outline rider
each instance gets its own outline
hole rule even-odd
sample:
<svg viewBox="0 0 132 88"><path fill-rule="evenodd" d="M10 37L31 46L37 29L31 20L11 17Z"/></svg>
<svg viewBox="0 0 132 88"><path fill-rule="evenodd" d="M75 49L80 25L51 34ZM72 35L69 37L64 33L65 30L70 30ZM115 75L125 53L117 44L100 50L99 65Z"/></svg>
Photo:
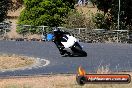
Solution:
<svg viewBox="0 0 132 88"><path fill-rule="evenodd" d="M64 46L61 44L62 38L64 35L65 34L67 33L62 31L58 28L55 28L54 31L54 42L62 55L64 55L63 48L64 50Z"/></svg>

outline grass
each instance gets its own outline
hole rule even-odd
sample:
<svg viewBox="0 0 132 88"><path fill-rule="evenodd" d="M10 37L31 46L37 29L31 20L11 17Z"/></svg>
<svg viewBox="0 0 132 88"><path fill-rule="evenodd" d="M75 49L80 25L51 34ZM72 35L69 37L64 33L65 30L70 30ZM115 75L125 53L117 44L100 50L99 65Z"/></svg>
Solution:
<svg viewBox="0 0 132 88"><path fill-rule="evenodd" d="M132 83L126 84L86 84L83 86L78 85L76 82L76 75L65 75L59 74L61 75L52 75L36 76L29 77L17 78L1 79L0 80L0 88L132 88Z"/></svg>
<svg viewBox="0 0 132 88"><path fill-rule="evenodd" d="M3 79L5 78L0 78L0 88L132 88L132 83L126 84L86 84L83 86L78 85L76 81L76 75L72 74L73 75L67 74L60 74L56 75L46 75L38 76L22 77L7 78ZM11 69L12 67L14 68L32 64L34 62L30 59L27 59L27 57L25 57L14 55L0 55L0 68L3 69ZM99 66L98 70L97 68L97 73L102 74L111 73L111 72L108 66ZM132 75L132 73L126 73L131 75Z"/></svg>
<svg viewBox="0 0 132 88"><path fill-rule="evenodd" d="M96 72L96 73L101 74L106 74L111 73L111 71L108 66L108 65L104 66L99 66Z"/></svg>
<svg viewBox="0 0 132 88"><path fill-rule="evenodd" d="M18 85L8 85L3 88L20 88L22 86ZM22 88L33 88L27 85L23 85Z"/></svg>
<svg viewBox="0 0 132 88"><path fill-rule="evenodd" d="M83 86L78 85L76 81L76 75L72 74L73 75L67 74L60 74L56 75L48 75L34 76L24 77L4 78L6 79L2 78L0 80L0 88L132 88L132 83L126 84L86 84ZM100 73L102 74L111 73L111 72L108 66L106 66L102 67L104 66L100 67L97 69L97 73L100 74ZM23 60L24 60L24 58L20 58ZM131 75L132 75L132 73L128 73ZM15 56L10 56L13 57L17 57Z"/></svg>
<svg viewBox="0 0 132 88"><path fill-rule="evenodd" d="M27 66L34 64L36 62L32 59L24 56L10 55L5 55L7 54L3 55L5 54L1 55L0 56L0 70L6 70L15 69Z"/></svg>
<svg viewBox="0 0 132 88"><path fill-rule="evenodd" d="M5 79L3 78L0 79L0 88L132 88L132 83L126 84L86 84L83 86L78 85L76 81L76 75L72 74L73 75L64 74L61 74L57 75L48 75L38 76L22 77L6 78ZM13 55L1 55L0 58L0 68L3 69L11 69L12 67L14 68L32 64L33 63L32 59L30 62L30 58L28 61L26 57L19 56ZM97 72L98 74L111 73L111 72L108 66L99 66L99 69L98 67ZM132 73L129 74L132 75Z"/></svg>

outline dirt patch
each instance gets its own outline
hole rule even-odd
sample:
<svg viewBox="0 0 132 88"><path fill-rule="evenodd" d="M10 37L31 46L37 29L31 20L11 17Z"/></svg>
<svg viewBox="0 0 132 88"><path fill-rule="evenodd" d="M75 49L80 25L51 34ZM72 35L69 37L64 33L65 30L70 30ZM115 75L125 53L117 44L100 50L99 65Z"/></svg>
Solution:
<svg viewBox="0 0 132 88"><path fill-rule="evenodd" d="M4 54L0 55L0 70L6 70L17 69L27 66L29 66L35 63L35 60L25 56L11 55L2 55Z"/></svg>

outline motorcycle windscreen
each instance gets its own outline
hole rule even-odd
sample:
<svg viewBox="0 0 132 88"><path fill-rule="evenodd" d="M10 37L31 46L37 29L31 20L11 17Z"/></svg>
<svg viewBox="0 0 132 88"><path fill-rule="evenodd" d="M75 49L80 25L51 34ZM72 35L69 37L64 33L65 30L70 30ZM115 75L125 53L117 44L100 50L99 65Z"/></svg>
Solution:
<svg viewBox="0 0 132 88"><path fill-rule="evenodd" d="M68 48L74 45L75 42L77 41L75 37L67 35L63 37L63 41L61 43L65 46L63 47ZM65 40L65 41L64 42L64 40Z"/></svg>

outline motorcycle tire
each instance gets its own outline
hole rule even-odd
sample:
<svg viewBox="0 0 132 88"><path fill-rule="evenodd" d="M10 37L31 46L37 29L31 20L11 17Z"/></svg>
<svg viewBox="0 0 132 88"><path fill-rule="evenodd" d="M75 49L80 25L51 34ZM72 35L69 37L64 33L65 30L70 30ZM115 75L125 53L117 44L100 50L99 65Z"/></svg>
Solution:
<svg viewBox="0 0 132 88"><path fill-rule="evenodd" d="M84 57L88 56L86 55L88 54L79 47L77 46L75 47L72 48L72 49L75 53L76 54L79 56Z"/></svg>

